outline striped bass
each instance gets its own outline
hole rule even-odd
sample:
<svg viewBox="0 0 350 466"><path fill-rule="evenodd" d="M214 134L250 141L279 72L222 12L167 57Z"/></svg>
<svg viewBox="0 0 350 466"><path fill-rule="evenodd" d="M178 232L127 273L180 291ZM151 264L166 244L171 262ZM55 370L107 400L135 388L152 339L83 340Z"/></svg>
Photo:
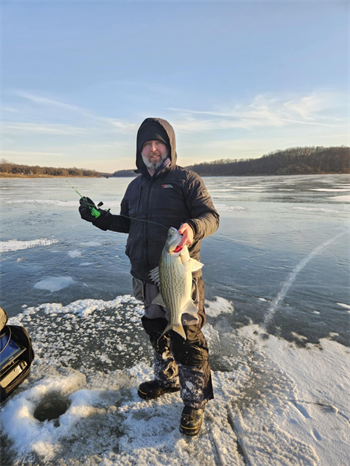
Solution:
<svg viewBox="0 0 350 466"><path fill-rule="evenodd" d="M168 235L161 256L159 266L154 269L150 272L151 279L158 285L160 292L152 302L166 308L169 312L169 322L162 335L166 334L169 330L173 330L179 334L186 340L186 335L182 326L181 318L184 313L196 315L198 311L191 298L192 286L192 272L196 271L202 268L203 264L194 259L190 258L187 246L182 247L179 251L177 247L182 240L182 236L176 228L171 227L168 231Z"/></svg>

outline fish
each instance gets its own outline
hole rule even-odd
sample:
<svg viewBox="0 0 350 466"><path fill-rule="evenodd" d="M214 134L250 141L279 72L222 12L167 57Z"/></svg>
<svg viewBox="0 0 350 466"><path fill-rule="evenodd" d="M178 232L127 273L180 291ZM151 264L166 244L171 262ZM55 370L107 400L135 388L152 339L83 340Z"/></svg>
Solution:
<svg viewBox="0 0 350 466"><path fill-rule="evenodd" d="M176 228L170 226L166 241L162 251L159 266L150 271L150 276L153 282L159 287L160 291L158 295L153 299L152 303L167 308L169 315L169 322L162 335L166 334L170 330L174 330L186 340L186 335L182 323L181 318L184 313L195 315L198 311L191 298L192 286L192 273L202 268L203 264L196 260L190 257L187 246L177 248L182 239L182 236Z"/></svg>

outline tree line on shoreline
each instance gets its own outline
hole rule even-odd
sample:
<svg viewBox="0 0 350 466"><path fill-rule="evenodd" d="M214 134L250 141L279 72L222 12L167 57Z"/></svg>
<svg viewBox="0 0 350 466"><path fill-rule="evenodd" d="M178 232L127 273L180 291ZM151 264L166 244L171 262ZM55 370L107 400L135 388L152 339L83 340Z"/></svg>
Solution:
<svg viewBox="0 0 350 466"><path fill-rule="evenodd" d="M16 176L31 176L35 177L46 176L58 176L67 177L71 176L76 177L99 177L103 176L101 173L94 170L72 167L74 168L59 168L49 167L31 166L13 163L6 160L2 160L0 164L0 175L2 174L6 175L7 174Z"/></svg>
<svg viewBox="0 0 350 466"><path fill-rule="evenodd" d="M201 176L242 176L275 175L329 174L339 174L350 173L350 151L348 146L327 147L313 146L311 147L298 147L275 151L256 159L223 159L210 162L204 162L184 167L196 172ZM112 176L117 177L126 177L135 176L134 170L120 170L115 172Z"/></svg>
<svg viewBox="0 0 350 466"><path fill-rule="evenodd" d="M187 166L186 168L194 171L201 176L238 176L283 175L322 174L343 174L350 173L350 149L346 146L327 147L313 146L311 147L296 147L272 152L257 159L224 159ZM42 176L85 177L132 177L136 176L134 169L116 171L112 174L102 173L95 170L80 168L58 168L21 165L2 160L0 164L0 176L15 176L38 177Z"/></svg>
<svg viewBox="0 0 350 466"><path fill-rule="evenodd" d="M291 175L314 174L337 174L350 173L350 152L349 147L343 146L338 147L297 147L284 150L279 150L265 155L258 159L232 160L220 160L213 162L196 164L191 166L185 167L196 172L202 176L243 176L266 175Z"/></svg>

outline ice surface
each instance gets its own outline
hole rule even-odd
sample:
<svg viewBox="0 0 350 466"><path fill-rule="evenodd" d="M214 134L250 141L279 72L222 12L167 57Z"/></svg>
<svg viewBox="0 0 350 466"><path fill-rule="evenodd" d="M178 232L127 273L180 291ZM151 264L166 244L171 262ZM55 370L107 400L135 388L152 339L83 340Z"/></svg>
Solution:
<svg viewBox="0 0 350 466"><path fill-rule="evenodd" d="M350 410L347 397L350 389L348 374L349 349L333 341L322 340L320 347L310 345L303 349L271 335L268 339L261 326L250 325L235 331L224 317L234 309L228 301L222 300L221 305L227 312L215 313L215 302L208 302L208 312L216 316L204 329L210 345L213 359L220 355L222 368L213 366L214 400L207 404L202 432L194 439L184 437L177 431L183 403L177 393L152 401L138 399L137 390L139 383L152 377L151 354L141 328L142 309L139 302L129 296L120 296L111 301L95 300L80 300L66 306L50 303L25 310L9 323L25 325L32 337L36 356L30 377L4 404L0 418L2 430L3 461L11 465L107 465L198 466L291 465L348 465L349 455L348 449ZM67 408L58 418L40 421L33 416L49 400L65 403ZM124 347L124 354L118 354L118 344Z"/></svg>
<svg viewBox="0 0 350 466"><path fill-rule="evenodd" d="M7 201L7 204L31 204L44 205L62 207L78 207L79 205L79 201L68 201L52 200L36 199L38 200L32 199L21 199L17 200Z"/></svg>
<svg viewBox="0 0 350 466"><path fill-rule="evenodd" d="M342 212L339 210L331 209L327 208L315 207L297 207L295 206L291 208L294 210L298 210L312 212L330 213L334 213L336 214Z"/></svg>
<svg viewBox="0 0 350 466"><path fill-rule="evenodd" d="M348 191L349 189L346 185L345 187L339 188L314 188L310 189L313 191L324 192L341 192Z"/></svg>
<svg viewBox="0 0 350 466"><path fill-rule="evenodd" d="M239 206L233 206L222 204L217 204L216 202L215 206L218 211L229 212L234 212L236 211L243 212L247 210L245 207Z"/></svg>
<svg viewBox="0 0 350 466"><path fill-rule="evenodd" d="M7 200L6 203L9 204L35 204L44 206L67 207L71 207L78 208L79 204L79 200L71 201L64 201L53 199L20 199L16 200ZM110 201L108 203L108 207L120 207L120 202ZM107 205L102 207L103 208L107 208Z"/></svg>
<svg viewBox="0 0 350 466"><path fill-rule="evenodd" d="M337 196L330 197L328 198L334 201L341 202L350 202L350 195L341 195Z"/></svg>
<svg viewBox="0 0 350 466"><path fill-rule="evenodd" d="M276 310L281 303L282 302L297 276L312 258L318 254L340 238L345 236L346 232L342 232L318 246L314 249L304 258L299 262L287 279L283 284L281 289L272 303L270 308L264 319L264 325L267 326L271 320Z"/></svg>
<svg viewBox="0 0 350 466"><path fill-rule="evenodd" d="M348 396L350 388L350 383L348 369L350 352L348 348L327 339L323 339L319 348L311 346L297 349L294 345L275 337L271 337L261 345L261 349L270 362L277 365L280 370L286 373L294 383L292 395L286 402L284 416L275 421L279 428L284 430L286 436L300 438L313 449L319 459L316 464L325 465L342 465L349 464L350 456L349 446L350 430L350 409ZM257 326L251 326L240 330L239 333L249 338L258 338L261 331Z"/></svg>
<svg viewBox="0 0 350 466"><path fill-rule="evenodd" d="M90 247L98 247L102 245L100 242L90 241L88 242L79 243L83 246Z"/></svg>
<svg viewBox="0 0 350 466"><path fill-rule="evenodd" d="M63 276L59 277L46 277L45 279L38 281L40 282L35 283L34 288L40 289L43 290L48 290L52 292L60 290L74 283L74 280L70 277L66 277Z"/></svg>
<svg viewBox="0 0 350 466"><path fill-rule="evenodd" d="M81 257L82 253L82 251L78 250L70 250L72 251L68 251L68 255L72 258Z"/></svg>
<svg viewBox="0 0 350 466"><path fill-rule="evenodd" d="M54 239L50 239L40 238L40 239L25 241L12 240L6 241L0 241L0 253L4 252L15 251L19 250L26 249L38 246L48 246L55 243L58 243L58 240Z"/></svg>
<svg viewBox="0 0 350 466"><path fill-rule="evenodd" d="M4 214L0 227L3 240L23 239L26 246L19 255L14 249L1 256L1 305L9 312L11 324L25 325L32 339L36 356L30 376L2 406L0 443L2 465L15 466L68 465L242 466L244 465L350 465L349 452L349 316L348 197L332 189L349 188L349 176L216 177L204 179L218 206L221 218L219 232L202 242L201 259L204 263L207 321L204 332L209 344L215 399L207 405L202 432L195 439L181 437L178 426L183 403L177 393L147 403L136 396L139 383L152 377L152 350L141 324L142 305L131 296L130 265L124 254L126 235L100 231L80 219L76 194L63 180L2 180L8 188L2 203ZM78 179L76 188L96 201L104 200L106 208L119 205L130 179ZM59 244L44 248L27 247L32 238L52 238ZM46 289L34 288L34 284L46 281ZM39 420L34 416L44 411L49 417ZM266 330L263 320L270 314L271 318Z"/></svg>

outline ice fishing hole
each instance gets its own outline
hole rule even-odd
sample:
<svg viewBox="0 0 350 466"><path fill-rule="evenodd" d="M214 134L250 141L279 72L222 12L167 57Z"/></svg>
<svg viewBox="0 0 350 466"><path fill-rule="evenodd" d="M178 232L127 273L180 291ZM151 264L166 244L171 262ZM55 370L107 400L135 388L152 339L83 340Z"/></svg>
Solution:
<svg viewBox="0 0 350 466"><path fill-rule="evenodd" d="M53 420L56 420L55 425L58 428L59 424L58 418L67 411L70 405L70 401L59 394L55 393L51 393L43 398L40 403L37 407L34 413L34 417L41 422Z"/></svg>

